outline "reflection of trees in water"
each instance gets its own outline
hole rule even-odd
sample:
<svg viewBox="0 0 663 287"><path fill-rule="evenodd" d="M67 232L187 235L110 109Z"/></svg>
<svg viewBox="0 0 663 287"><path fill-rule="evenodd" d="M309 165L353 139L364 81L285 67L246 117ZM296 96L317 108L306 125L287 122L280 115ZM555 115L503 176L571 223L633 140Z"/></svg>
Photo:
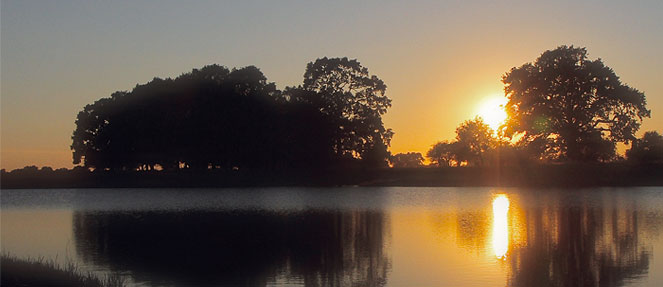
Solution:
<svg viewBox="0 0 663 287"><path fill-rule="evenodd" d="M551 192L547 194L523 193L509 196L511 204L508 212L509 230L509 246L505 262L509 267L508 286L619 286L629 279L644 275L649 271L650 251L647 247L647 236L658 236L663 220L662 214L644 211L629 197L621 198L616 194L607 194L602 198L597 194L586 197ZM491 258L495 258L491 251L492 220L491 207L487 206L483 209L465 209L436 214L433 218L434 225L440 236L446 233L454 233L457 246Z"/></svg>
<svg viewBox="0 0 663 287"><path fill-rule="evenodd" d="M457 229L456 227L457 244L462 247L472 250L481 250L485 248L486 244L489 240L491 219L489 213L482 210L476 211L459 211L457 214Z"/></svg>
<svg viewBox="0 0 663 287"><path fill-rule="evenodd" d="M577 198L570 202L565 201L569 199L552 200L538 199L547 204L539 208L525 209L523 218L528 240L523 246L512 251L508 259L512 268L508 285L517 286L620 286L627 280L647 273L649 268L649 255L639 234L639 223L643 216L634 205L618 207L615 200L611 202L588 202Z"/></svg>
<svg viewBox="0 0 663 287"><path fill-rule="evenodd" d="M155 284L189 284L198 286L216 284L247 285L264 285L285 273L292 279L301 280L306 286L380 286L386 284L386 275L390 264L385 251L384 235L386 228L383 214L378 212L354 212L324 211L289 213L278 213L247 211L243 212L183 212L75 213L73 221L77 252L86 261L120 271L130 271L136 281L146 281Z"/></svg>

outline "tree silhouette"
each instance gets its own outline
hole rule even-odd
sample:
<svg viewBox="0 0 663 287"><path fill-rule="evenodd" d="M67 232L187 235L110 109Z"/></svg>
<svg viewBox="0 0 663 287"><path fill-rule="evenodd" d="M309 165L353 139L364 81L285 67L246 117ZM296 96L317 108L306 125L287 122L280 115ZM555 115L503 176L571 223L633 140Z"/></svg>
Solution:
<svg viewBox="0 0 663 287"><path fill-rule="evenodd" d="M463 122L456 130L456 136L455 141L451 142L443 141L437 143L427 152L427 156L435 166L450 166L453 164L459 166L464 162L469 165L481 166L487 163L487 155L497 146L498 141L494 135L494 131L485 123L481 117L477 117L474 119Z"/></svg>
<svg viewBox="0 0 663 287"><path fill-rule="evenodd" d="M622 83L617 75L599 59L588 60L586 48L561 46L554 50L545 51L534 63L527 63L506 73L502 80L505 85L505 92L509 100L505 107L508 117L504 132L510 136L521 134L523 143L538 145L541 157L578 161L589 161L606 160L614 157L614 147L616 142L628 142L635 139L634 134L639 129L642 119L650 116L650 111L646 109L646 101L643 93Z"/></svg>
<svg viewBox="0 0 663 287"><path fill-rule="evenodd" d="M138 85L131 91L121 91L88 105L78 114L72 139L73 163L98 170L209 169L227 169L269 170L311 168L320 169L339 164L350 154L371 166L385 165L389 155L387 148L392 132L383 127L381 118L390 102L384 95L385 84L374 76L368 77L367 71L356 61L323 59L348 66L341 74L318 74L318 84L310 82L302 87L279 91L274 83L270 83L258 68L252 66L230 70L220 65L212 65L197 69L173 79L154 79L145 85ZM326 85L322 79L329 76L348 76L343 79L328 80ZM332 90L333 85L340 87L337 91Z"/></svg>
<svg viewBox="0 0 663 287"><path fill-rule="evenodd" d="M466 121L459 126L456 130L456 140L459 146L456 150L456 159L459 161L466 161L470 164L475 165L483 165L485 162L485 156L488 151L495 147L496 141L494 135L494 131L479 117L474 118L476 119Z"/></svg>
<svg viewBox="0 0 663 287"><path fill-rule="evenodd" d="M346 58L328 58L324 57L308 64L304 76L303 86L286 89L287 97L296 102L304 102L313 105L332 120L334 127L333 147L336 154L343 158L360 158L372 161L376 164L384 166L388 155L387 151L393 132L389 129L385 129L382 121L382 117L391 105L391 100L385 96L386 84L374 75L369 75L368 70L357 61Z"/></svg>
<svg viewBox="0 0 663 287"><path fill-rule="evenodd" d="M181 166L203 169L213 166L230 167L240 165L246 167L262 165L269 149L261 146L277 136L272 133L279 129L274 126L279 124L275 103L279 94L273 83L268 83L262 73L255 67L229 70L216 64L183 75L175 79L155 79L144 85L138 85L130 92L116 92L109 98L101 99L83 109L77 117L72 146L75 165L84 161L85 166L103 169L151 169L158 165L168 170Z"/></svg>
<svg viewBox="0 0 663 287"><path fill-rule="evenodd" d="M390 161L393 167L398 168L405 168L422 167L424 159L421 153L415 152L409 152L407 153L399 153L390 157Z"/></svg>
<svg viewBox="0 0 663 287"><path fill-rule="evenodd" d="M431 147L431 148L426 155L429 159L433 165L440 166L438 167L450 166L455 163L456 165L460 165L460 162L457 157L460 147L458 143L456 142L440 141Z"/></svg>
<svg viewBox="0 0 663 287"><path fill-rule="evenodd" d="M635 162L642 163L663 163L663 137L655 131L647 131L641 139L634 140L631 149L627 150L626 153L627 159Z"/></svg>

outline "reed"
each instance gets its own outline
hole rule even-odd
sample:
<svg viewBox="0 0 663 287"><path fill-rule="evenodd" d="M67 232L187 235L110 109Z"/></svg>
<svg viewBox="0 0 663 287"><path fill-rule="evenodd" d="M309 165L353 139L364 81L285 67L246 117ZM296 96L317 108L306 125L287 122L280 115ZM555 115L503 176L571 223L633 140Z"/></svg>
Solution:
<svg viewBox="0 0 663 287"><path fill-rule="evenodd" d="M52 259L46 259L42 257L34 258L20 258L7 254L2 254L0 262L0 281L3 286L63 286L118 287L127 285L124 279L120 275L114 274L103 276L98 276L90 272L82 271L80 267L73 261L67 261L64 265L60 265Z"/></svg>

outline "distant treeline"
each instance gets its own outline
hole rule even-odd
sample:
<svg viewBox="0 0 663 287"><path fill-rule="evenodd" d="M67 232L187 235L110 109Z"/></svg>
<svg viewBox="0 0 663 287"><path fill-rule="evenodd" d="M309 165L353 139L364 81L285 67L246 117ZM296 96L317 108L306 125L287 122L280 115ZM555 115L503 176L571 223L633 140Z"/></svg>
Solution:
<svg viewBox="0 0 663 287"><path fill-rule="evenodd" d="M85 107L77 116L72 146L74 164L81 164L88 169L107 170L162 170L250 169L254 170L315 169L343 166L383 167L387 165L388 150L392 132L383 125L382 116L392 104L385 95L386 85L355 60L344 58L321 58L307 65L302 85L279 91L274 83L270 83L258 68L252 66L230 70L220 65L212 65L197 69L173 79L155 79L128 92L116 92Z"/></svg>
<svg viewBox="0 0 663 287"><path fill-rule="evenodd" d="M541 158L539 153L531 146L511 143L506 140L493 136L493 131L479 119L464 122L457 130L458 137L454 142L442 141L433 145L426 154L429 161L428 165L435 167L466 166L508 167L521 166L528 166L545 164L596 163L596 161L572 162ZM626 150L625 157L617 155L614 150L605 154L609 156L598 162L631 165L648 165L663 164L663 136L654 131L647 131L642 138L633 140L631 148ZM390 156L391 167L402 168L416 168L425 166L425 160L423 154L416 152L394 154Z"/></svg>

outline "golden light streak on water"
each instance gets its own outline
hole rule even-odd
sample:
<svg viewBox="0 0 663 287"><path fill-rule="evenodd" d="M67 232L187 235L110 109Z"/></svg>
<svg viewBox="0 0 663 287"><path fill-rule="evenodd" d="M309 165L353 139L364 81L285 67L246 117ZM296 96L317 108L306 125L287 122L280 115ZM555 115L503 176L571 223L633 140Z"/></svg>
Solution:
<svg viewBox="0 0 663 287"><path fill-rule="evenodd" d="M509 209L509 200L507 196L503 194L495 196L492 203L493 207L493 228L492 243L495 254L498 259L505 259L509 246L509 235L507 214Z"/></svg>

